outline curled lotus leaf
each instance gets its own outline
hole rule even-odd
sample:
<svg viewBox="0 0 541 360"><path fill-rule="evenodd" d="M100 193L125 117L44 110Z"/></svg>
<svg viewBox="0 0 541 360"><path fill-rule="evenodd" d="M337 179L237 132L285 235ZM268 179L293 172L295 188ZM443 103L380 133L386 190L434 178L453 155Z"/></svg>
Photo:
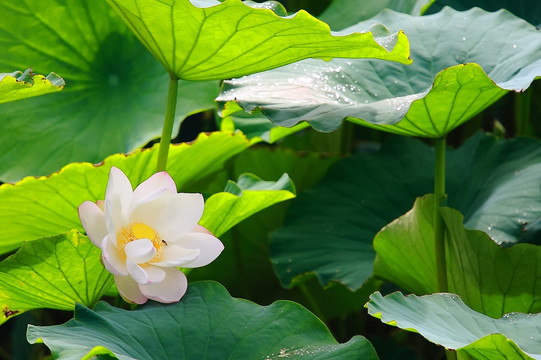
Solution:
<svg viewBox="0 0 541 360"><path fill-rule="evenodd" d="M509 91L522 91L528 88L533 80L541 74L541 33L534 27L504 10L492 13L476 8L462 12L447 7L437 14L419 17L387 10L373 18L348 28L348 32L361 30L384 24L393 32L399 27L404 30L411 42L412 65L407 65L371 59L334 59L328 62L310 59L269 71L226 81L217 102L223 107L223 115L228 115L242 108L250 112L261 113L278 125L290 127L301 121L308 121L316 130L328 132L339 127L343 119L379 130L405 135L435 138L445 135L483 110Z"/></svg>

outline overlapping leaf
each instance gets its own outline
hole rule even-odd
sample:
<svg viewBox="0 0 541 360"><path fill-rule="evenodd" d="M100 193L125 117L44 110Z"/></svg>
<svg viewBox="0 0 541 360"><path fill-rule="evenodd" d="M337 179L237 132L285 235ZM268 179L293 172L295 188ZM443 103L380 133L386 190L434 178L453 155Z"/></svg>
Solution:
<svg viewBox="0 0 541 360"><path fill-rule="evenodd" d="M318 18L325 22L334 30L340 30L355 24L361 21L366 20L374 16L384 9L391 9L400 12L407 13L413 15L421 15L423 11L435 0L364 0L361 5L358 0L334 0Z"/></svg>
<svg viewBox="0 0 541 360"><path fill-rule="evenodd" d="M460 297L453 294L436 294L419 297L412 295L406 297L397 292L384 297L377 291L367 305L369 313L386 323L394 325L400 328L418 332L430 341L448 348L457 350L458 359L492 359L496 360L515 359L541 359L541 349L539 338L541 331L541 315L535 314L509 313L498 319L492 318L474 311L464 304Z"/></svg>
<svg viewBox="0 0 541 360"><path fill-rule="evenodd" d="M232 230L220 238L225 245L225 249L217 259L207 266L195 269L190 273L190 280L215 280L225 286L232 295L251 299L259 303L264 303L286 297L291 298L295 292L286 292L277 280L270 263L267 240L269 232L281 226L289 201L266 209L243 221ZM216 177L215 181L220 187L215 191L222 190L227 177L236 177L247 172L252 172L264 179L276 179L286 171L293 181L298 192L314 185L325 173L327 169L337 158L313 153L299 153L275 149L252 147L243 152L236 157L227 173ZM345 315L352 309L358 309L360 303L366 300L369 294L354 294L339 286L327 291L322 291L318 283L309 283L310 290L319 301L325 301L331 306L322 308L328 318ZM206 208L210 205L210 198L206 202ZM304 299L301 293L298 298Z"/></svg>
<svg viewBox="0 0 541 360"><path fill-rule="evenodd" d="M85 359L102 354L112 355L120 359L176 359L272 359L300 357L314 359L378 359L369 341L357 335L345 344L338 344L322 322L307 310L292 302L282 301L263 307L245 300L232 298L221 285L210 282L201 282L190 285L186 294L180 302L170 305L151 303L132 311L122 310L100 302L93 311L81 306L77 306L74 319L63 325L46 327L29 326L27 336L31 343L41 340L50 348L53 356L68 359Z"/></svg>
<svg viewBox="0 0 541 360"><path fill-rule="evenodd" d="M113 283L113 278L100 262L100 250L93 245L86 237L82 236L76 231L72 231L66 234L48 238L44 238L24 244L17 252L0 263L0 324L8 319L25 311L37 308L50 308L64 310L73 310L76 302L88 306L93 306Z"/></svg>
<svg viewBox="0 0 541 360"><path fill-rule="evenodd" d="M466 10L475 7L479 7L488 11L496 11L500 9L505 9L533 24L537 26L541 24L541 3L535 0L525 0L521 1L505 0L436 0L428 8L426 14L433 13L440 11L445 6L449 6L457 10Z"/></svg>
<svg viewBox="0 0 541 360"><path fill-rule="evenodd" d="M492 317L499 317L508 312L541 312L541 247L529 244L519 244L507 249L498 246L483 232L465 229L462 224L463 217L457 210L442 207L441 212L446 228L446 254L448 285L449 291L458 294L473 309ZM374 239L374 246L377 256L374 266L374 273L398 285L407 291L419 294L438 292L434 249L433 208L433 197L428 196L417 200L412 210L382 229Z"/></svg>
<svg viewBox="0 0 541 360"><path fill-rule="evenodd" d="M385 131L406 135L434 138L443 136L494 102L509 90L522 91L541 73L541 35L537 29L505 11L489 13L477 8L462 12L446 8L437 14L421 17L386 11L369 20L350 27L347 31L361 30L380 23L395 31L397 27L403 28L411 41L411 56L414 62L408 66L396 63L362 59L334 59L327 63L315 59L306 60L277 69L225 82L218 100L225 107L223 113L227 115L241 107L248 111L260 111L279 126L292 126L304 119L319 131L331 131L339 127L343 119Z"/></svg>
<svg viewBox="0 0 541 360"><path fill-rule="evenodd" d="M315 272L323 285L334 279L353 289L358 289L371 274L375 254L372 247L372 239L382 227L410 209L416 197L433 192L433 151L421 142L405 138L393 138L375 156L357 155L338 161L319 185L299 195L297 199L293 201L284 227L272 234L270 246L274 266L283 284L289 286L294 277L309 272ZM527 223L532 223L541 216L541 147L538 141L530 139L499 140L479 134L467 142L457 150L449 150L447 154L447 182L448 204L464 213L466 227L486 231L496 243L515 243L530 231Z"/></svg>
<svg viewBox="0 0 541 360"><path fill-rule="evenodd" d="M83 230L78 218L77 208L83 201L103 199L110 167L114 165L123 170L135 186L150 176L155 170L158 149L156 147L127 156L119 154L108 157L100 167L87 163L79 163L71 164L47 178L27 178L14 185L6 184L0 186L0 253L5 253L16 248L24 241L63 233L71 229ZM234 134L226 132L207 135L203 134L192 144L171 145L168 171L174 179L181 192L202 191L205 179L222 169L227 160L246 149L249 141L241 134Z"/></svg>
<svg viewBox="0 0 541 360"><path fill-rule="evenodd" d="M32 66L35 73L47 73L53 69L66 80L66 88L59 93L0 105L0 181L17 181L26 175L46 175L73 161L97 162L111 154L131 151L160 135L162 126L168 78L165 70L144 48L104 1L70 0L47 1L35 0L18 1L0 0L0 41L2 48L0 55L0 73ZM181 82L175 130L181 119L189 114L214 107L213 99L218 92L218 84L214 82L197 83Z"/></svg>
<svg viewBox="0 0 541 360"><path fill-rule="evenodd" d="M275 204L295 197L295 188L289 177L285 173L277 182L265 181L251 174L242 174L237 183L230 181L227 186L224 192L218 193L211 196L205 203L206 210L201 220L201 224L211 231L214 235L219 236L224 233L238 223L261 210Z"/></svg>
<svg viewBox="0 0 541 360"><path fill-rule="evenodd" d="M0 73L0 103L8 102L45 94L62 90L65 84L63 79L59 76L51 72L46 78L44 75L31 74L31 69L29 69L23 73L19 71L11 73Z"/></svg>
<svg viewBox="0 0 541 360"><path fill-rule="evenodd" d="M167 70L182 79L191 80L207 80L231 78L270 69L310 57L328 59L333 57L378 58L408 63L409 50L407 40L403 33L399 32L384 39L374 39L372 34L354 34L338 37L331 34L327 25L312 17L304 11L300 11L291 17L277 15L273 10L282 15L286 12L274 2L244 4L241 0L228 0L221 2L214 0L179 0L172 2L165 2L157 0L107 0L113 8L132 30L146 47L163 65Z"/></svg>

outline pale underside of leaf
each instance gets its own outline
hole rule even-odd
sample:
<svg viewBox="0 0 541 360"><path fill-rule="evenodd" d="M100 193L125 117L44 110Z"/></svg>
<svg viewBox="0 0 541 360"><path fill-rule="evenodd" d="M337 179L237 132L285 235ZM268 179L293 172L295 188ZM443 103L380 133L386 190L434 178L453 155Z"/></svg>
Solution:
<svg viewBox="0 0 541 360"><path fill-rule="evenodd" d="M471 354L478 352L482 357L473 357L478 359L489 358L491 352L505 349L508 354L500 359L515 359L518 353L524 352L518 358L527 359L526 354L535 359L541 359L541 343L538 338L541 331L541 314L509 313L498 319L492 318L472 310L456 294L440 293L418 297L414 295L405 296L397 292L383 297L380 293L375 292L366 306L370 315L380 318L385 323L392 324L400 328L418 332L430 341L450 349L459 350L468 347L467 351ZM494 334L499 334L506 336L493 339L487 338ZM478 343L479 347L475 348L475 343L482 339L486 340ZM506 338L510 340L508 344L501 343Z"/></svg>
<svg viewBox="0 0 541 360"><path fill-rule="evenodd" d="M238 104L248 112L259 111L278 125L291 127L301 121L308 121L316 130L328 132L338 128L344 119L384 131L405 135L435 138L445 135L496 101L508 91L524 91L541 72L541 36L536 28L504 11L489 13L475 8L461 13L446 7L441 13L421 17L386 11L371 19L348 28L352 31L382 24L386 25L393 31L402 27L411 41L411 55L414 62L410 65L364 59L334 59L326 63L315 59L304 60L281 68L224 82L223 90L217 100L222 107L224 117L239 109Z"/></svg>

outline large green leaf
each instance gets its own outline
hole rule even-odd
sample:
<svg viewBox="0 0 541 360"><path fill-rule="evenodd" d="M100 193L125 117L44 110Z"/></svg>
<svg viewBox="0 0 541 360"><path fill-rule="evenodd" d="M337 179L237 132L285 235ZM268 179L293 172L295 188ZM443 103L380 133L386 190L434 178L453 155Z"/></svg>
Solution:
<svg viewBox="0 0 541 360"><path fill-rule="evenodd" d="M50 238L44 238L31 242L25 243L15 254L0 262L0 307L2 311L0 315L0 325L9 318L25 311L37 308L50 308L64 310L73 310L76 302L89 306L93 306L113 283L113 278L100 262L100 250L91 243L86 237L82 236L75 230L68 233Z"/></svg>
<svg viewBox="0 0 541 360"><path fill-rule="evenodd" d="M5 253L16 248L24 241L62 233L72 229L83 230L78 218L77 207L85 200L95 201L104 197L110 166L116 166L123 170L135 186L154 173L157 159L157 146L127 156L119 154L108 157L100 167L87 163L79 163L71 164L49 177L33 178L29 177L14 185L4 184L0 188L0 253ZM171 145L168 166L168 171L182 192L202 192L201 186L208 177L222 169L227 160L246 149L249 141L240 133L217 132L209 135L201 134L193 144Z"/></svg>
<svg viewBox="0 0 541 360"><path fill-rule="evenodd" d="M466 10L475 7L479 7L488 11L496 11L500 9L505 9L537 26L541 24L541 3L536 0L523 0L519 1L509 0L435 0L426 11L426 14L438 12L445 6L450 6L458 10Z"/></svg>
<svg viewBox="0 0 541 360"><path fill-rule="evenodd" d="M220 236L235 225L257 212L272 205L295 197L295 188L289 177L285 173L280 179L275 182L269 181L263 181L259 178L251 174L242 174L237 183L230 181L227 186L224 192L218 193L213 195L206 201L205 206L206 210L202 218L200 223L212 232L216 236Z"/></svg>
<svg viewBox="0 0 541 360"><path fill-rule="evenodd" d="M406 330L418 332L427 339L446 348L458 350L458 359L492 359L496 360L515 359L541 359L541 349L539 338L541 331L541 318L539 314L509 313L498 319L492 318L472 310L456 295L447 293L428 295L420 297L413 295L405 296L398 292L383 297L380 293L376 292L371 296L371 300L367 305L369 313L387 323Z"/></svg>
<svg viewBox="0 0 541 360"><path fill-rule="evenodd" d="M268 241L268 233L282 225L286 210L290 201L273 206L258 213L243 221L232 230L220 237L225 247L220 256L209 265L201 268L193 269L189 277L191 281L212 279L224 285L232 295L249 299L261 304L280 299L289 299L300 302L314 311L314 309L298 289L286 290L281 286L273 271L269 257ZM338 158L315 153L297 152L257 147L252 147L241 153L234 160L231 168L223 179L216 179L222 190L226 177L235 177L248 171L255 173L266 179L276 179L284 172L288 173L298 191L313 186L324 175L326 170ZM316 314L324 319L339 318L359 309L360 304L366 302L370 293L365 288L362 292L352 293L340 284L324 289L314 280L305 283L316 300L322 312ZM209 199L205 205L209 208Z"/></svg>
<svg viewBox="0 0 541 360"><path fill-rule="evenodd" d="M267 70L311 57L327 59L334 57L377 58L410 63L408 42L403 33L399 32L384 39L375 39L368 33L337 37L331 34L328 26L303 11L291 16L278 16L273 10L282 15L285 11L274 2L244 4L241 0L228 0L221 2L214 0L179 0L166 2L158 0L107 0L114 9L147 48L162 64L167 70L182 79L191 80L203 80L224 79Z"/></svg>
<svg viewBox="0 0 541 360"><path fill-rule="evenodd" d="M442 208L440 212L444 220L446 231L446 260L449 291L458 294L473 309L492 317L498 317L511 311L528 312L541 312L541 285L539 278L541 271L541 247L529 244L519 244L509 248L503 248L494 243L485 233L475 230L466 230L462 224L463 216L457 211L450 208ZM438 292L434 246L433 211L434 205L432 195L417 200L412 210L382 229L374 239L374 246L377 256L374 266L374 273L398 285L407 291L419 294Z"/></svg>
<svg viewBox="0 0 541 360"><path fill-rule="evenodd" d="M362 30L380 23L395 31L398 27L403 28L411 42L412 65L407 66L395 63L363 59L334 59L327 63L313 59L307 60L263 73L226 81L217 100L224 107L223 114L227 115L241 107L248 111L260 111L278 125L290 127L305 119L318 131L331 131L339 127L344 118L357 123L381 130L400 134L434 138L444 135L471 118L510 90L523 91L541 72L541 33L534 27L505 11L489 13L477 8L464 12L459 12L446 8L437 14L421 17L386 11L369 20L348 28L348 32Z"/></svg>
<svg viewBox="0 0 541 360"><path fill-rule="evenodd" d="M329 359L378 359L369 341L358 335L345 344L338 344L322 322L307 310L292 302L282 301L263 307L245 300L232 298L221 285L210 282L191 283L182 301L169 305L151 303L143 306L134 311L121 310L100 301L93 311L78 305L75 312L75 318L64 325L45 327L30 326L27 335L28 340L33 343L41 340L50 348L53 356L65 359L87 359L100 354L112 355L120 359L152 360L157 359L270 359L288 358Z"/></svg>
<svg viewBox="0 0 541 360"><path fill-rule="evenodd" d="M104 1L70 0L28 0L22 1L0 0L0 43L3 49L0 53L0 73L32 66L35 73L47 73L52 69L66 80L65 90L51 95L0 105L0 181L16 181L27 175L46 175L71 162L80 161L98 162L110 154L131 151L160 135L164 116L168 77L166 71L144 48ZM213 99L218 92L218 84L214 82L197 83L181 82L175 130L182 118L197 111L214 107Z"/></svg>
<svg viewBox="0 0 541 360"><path fill-rule="evenodd" d="M0 103L3 103L26 98L45 94L62 90L65 84L64 80L59 76L51 72L47 77L31 73L31 69L29 69L24 72L16 71L12 73L0 73Z"/></svg>
<svg viewBox="0 0 541 360"><path fill-rule="evenodd" d="M423 12L434 0L365 0L361 1L357 0L334 0L329 6L318 18L326 23L334 30L340 30L372 17L384 9L391 9L399 12L408 13L412 15L421 15Z"/></svg>
<svg viewBox="0 0 541 360"><path fill-rule="evenodd" d="M402 137L390 139L376 155L356 155L336 162L318 186L302 193L293 201L284 227L272 234L270 246L274 266L283 284L289 287L296 276L314 271L323 285L334 279L353 289L358 289L371 274L375 254L372 247L372 239L382 227L410 209L416 197L433 191L434 154L431 148L419 141ZM496 243L511 243L519 241L531 231L528 226L541 216L541 145L539 141L531 139L497 140L490 136L478 134L455 150L449 149L447 153L447 182L448 204L464 213L466 227L486 231Z"/></svg>

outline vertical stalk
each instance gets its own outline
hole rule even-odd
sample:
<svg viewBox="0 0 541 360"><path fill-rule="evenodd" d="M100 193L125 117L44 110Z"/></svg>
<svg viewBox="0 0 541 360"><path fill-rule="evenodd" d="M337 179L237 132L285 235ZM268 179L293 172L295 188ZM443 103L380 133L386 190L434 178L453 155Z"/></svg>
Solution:
<svg viewBox="0 0 541 360"><path fill-rule="evenodd" d="M439 211L439 207L445 196L445 164L446 136L436 139L435 150L436 161L435 164L434 189L434 230L435 250L437 271L438 289L441 292L448 292L448 286L446 272L445 243L445 230L443 220Z"/></svg>
<svg viewBox="0 0 541 360"><path fill-rule="evenodd" d="M310 306L312 311L321 321L326 323L326 320L323 312L319 306L318 302L317 301L308 288L305 281L304 281L299 284L299 288Z"/></svg>
<svg viewBox="0 0 541 360"><path fill-rule="evenodd" d="M434 233L435 249L437 273L438 287L438 292L448 292L448 285L446 267L445 244L445 226L439 210L440 205L444 200L446 196L445 191L445 182L446 136L436 139L435 150L435 163L434 186ZM445 350L446 360L457 360L456 352L449 350Z"/></svg>
<svg viewBox="0 0 541 360"><path fill-rule="evenodd" d="M514 104L515 133L516 136L524 136L529 135L533 132L531 130L530 115L531 95L532 91L529 87L525 92L521 93L515 93L514 96L515 103Z"/></svg>
<svg viewBox="0 0 541 360"><path fill-rule="evenodd" d="M178 78L174 73L169 73L170 78L167 97L166 108L166 112L162 132L159 148L156 172L165 171L166 169L168 155L171 139L175 115L177 101L178 87Z"/></svg>

